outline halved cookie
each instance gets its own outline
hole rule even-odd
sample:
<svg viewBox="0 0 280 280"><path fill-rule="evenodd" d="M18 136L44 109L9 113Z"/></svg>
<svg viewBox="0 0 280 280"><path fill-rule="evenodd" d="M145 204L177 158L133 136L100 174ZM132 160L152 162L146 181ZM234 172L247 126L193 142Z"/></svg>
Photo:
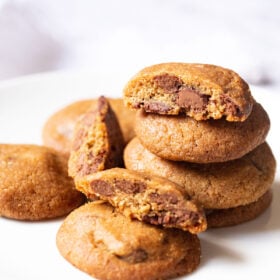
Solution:
<svg viewBox="0 0 280 280"><path fill-rule="evenodd" d="M115 114L111 108L109 103L105 97L100 97L97 102L97 106L93 106L90 110L86 112L76 124L74 134L72 141L72 147L69 159L69 175L74 178L86 175L109 168L123 165L123 159L122 155L124 146L124 142L121 130Z"/></svg>
<svg viewBox="0 0 280 280"><path fill-rule="evenodd" d="M183 114L191 117L197 120L205 120L210 118L219 119L225 116L227 121L244 121L250 115L254 101L248 85L238 74L231 70L218 66L206 64L184 63L162 63L145 68L138 73L129 81L124 90L124 99L127 106L134 109L143 108L146 112L150 112L160 114L174 115Z"/></svg>
<svg viewBox="0 0 280 280"><path fill-rule="evenodd" d="M204 211L190 197L187 192L176 184L166 179L159 177L143 173L120 168L114 168L75 179L76 188L82 192L90 199L95 199L96 197L109 202L126 216L157 225L165 227L175 227L193 233L197 233L205 230L207 226Z"/></svg>

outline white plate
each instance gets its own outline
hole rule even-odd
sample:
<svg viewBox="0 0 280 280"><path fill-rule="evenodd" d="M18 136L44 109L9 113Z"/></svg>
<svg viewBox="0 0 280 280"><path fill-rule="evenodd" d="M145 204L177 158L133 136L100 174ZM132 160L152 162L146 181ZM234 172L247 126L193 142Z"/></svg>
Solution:
<svg viewBox="0 0 280 280"><path fill-rule="evenodd" d="M48 74L37 75L0 83L0 143L41 143L41 129L47 118L58 109L76 100L96 97L101 94L114 97L121 96L121 91L126 80L115 73L89 73L52 73ZM274 196L272 205L269 210L255 220L242 225L223 229L210 230L200 235L202 250L202 257L201 264L195 272L183 278L188 279L213 279L217 280L232 279L266 279L269 274L269 279L279 279L278 269L280 257L280 178L278 169L276 178L273 187ZM56 279L78 280L93 279L72 266L60 256L55 244L56 233L63 219L44 222L22 222L0 218L0 279L6 280L15 279L41 280L48 279ZM270 115L272 125L268 140L274 152L276 159L280 160L280 136L277 121L277 116L280 98L277 94L256 88L252 88L253 95L263 105Z"/></svg>

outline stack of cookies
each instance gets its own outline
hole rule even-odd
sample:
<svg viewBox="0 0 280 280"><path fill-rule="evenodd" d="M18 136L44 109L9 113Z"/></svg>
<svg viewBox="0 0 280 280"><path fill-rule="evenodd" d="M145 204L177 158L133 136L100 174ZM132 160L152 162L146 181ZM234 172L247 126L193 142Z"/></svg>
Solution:
<svg viewBox="0 0 280 280"><path fill-rule="evenodd" d="M88 203L73 211L63 222L57 234L57 246L62 256L79 269L99 279L131 279L131 275L136 279L167 279L189 273L198 267L201 253L199 240L197 234L211 227L220 227L234 225L253 219L263 212L271 203L272 195L270 190L275 174L275 160L269 147L265 140L270 127L270 121L264 109L252 97L248 85L233 71L216 66L199 64L167 63L145 68L129 81L124 91L124 103L128 108L139 109L135 116L130 113L128 119L122 117L117 107L112 109L114 101L102 97L94 101L85 101L87 109L75 124L75 128L61 137L44 137L44 141L60 147L65 143L69 144L70 134L72 139L71 148L64 151L69 157L68 173L74 179L75 187L87 197ZM56 135L61 135L61 127L57 122L70 107L59 112L48 121L44 129L44 136L48 135L47 131L54 131ZM78 115L74 112L69 118L64 118L63 124L73 124ZM130 129L134 126L136 137L129 141L134 134ZM52 138L59 141L48 141ZM131 120L136 120L133 126Z"/></svg>
<svg viewBox="0 0 280 280"><path fill-rule="evenodd" d="M270 127L269 117L261 105L256 102L251 95L248 85L239 75L228 69L212 65L200 64L166 63L145 68L129 81L124 91L124 100L127 107L134 109L140 109L136 116L135 125L135 132L137 136L127 145L124 155L126 169L145 172L167 178L181 186L204 208L207 215L208 227L218 227L234 225L253 219L263 212L271 204L272 196L270 189L274 178L276 164L272 153L265 140Z"/></svg>

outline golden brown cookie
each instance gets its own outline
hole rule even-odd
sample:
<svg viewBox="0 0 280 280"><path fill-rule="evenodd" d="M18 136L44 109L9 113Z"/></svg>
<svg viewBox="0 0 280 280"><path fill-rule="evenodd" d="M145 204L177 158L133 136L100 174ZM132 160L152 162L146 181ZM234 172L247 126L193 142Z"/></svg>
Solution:
<svg viewBox="0 0 280 280"><path fill-rule="evenodd" d="M189 273L198 267L200 260L200 242L196 235L174 229L164 229L143 223L136 220L132 220L115 211L110 205L91 202L75 210L65 219L58 232L56 240L58 249L63 257L73 265L79 269L96 278L110 280L126 280L131 279L140 280L145 279L145 280L168 279Z"/></svg>
<svg viewBox="0 0 280 280"><path fill-rule="evenodd" d="M42 137L44 145L51 147L66 154L69 154L71 146L71 140L73 136L74 127L78 119L87 111L93 106L97 104L97 99L90 100L83 100L72 103L53 114L46 122L43 128ZM109 102L117 117L122 131L125 142L126 144L130 140L135 136L134 131L134 124L135 112L126 108L123 103L123 100L120 98L113 99L108 97Z"/></svg>
<svg viewBox="0 0 280 280"><path fill-rule="evenodd" d="M240 224L254 219L260 215L270 206L272 199L272 191L268 190L265 194L261 196L258 200L254 202L249 204L227 209L218 209L206 210L207 216L208 228L216 228L221 227L232 226Z"/></svg>
<svg viewBox="0 0 280 280"><path fill-rule="evenodd" d="M129 81L124 90L124 99L125 103L128 107L137 109L142 108L147 112L162 114L174 115L183 114L192 117L197 120L205 120L210 118L219 119L225 116L226 120L231 121L243 121L250 115L254 101L247 83L236 73L231 70L214 65L204 64L178 63L163 63L144 68Z"/></svg>
<svg viewBox="0 0 280 280"><path fill-rule="evenodd" d="M260 104L256 103L250 116L243 122L228 122L223 119L219 120L196 121L192 118L183 116L163 116L155 114L149 114L142 112L138 112L135 123L135 132L143 145L152 152L160 157L170 160L179 161L184 161L200 163L223 162L239 158L251 151L260 144L264 142L270 127L270 121L267 114Z"/></svg>
<svg viewBox="0 0 280 280"><path fill-rule="evenodd" d="M199 202L205 208L214 209L227 208L231 208L252 203L260 198L271 186L274 179L276 164L274 157L269 147L266 143L262 144L248 154L239 159L223 163L201 164L197 164L185 162L175 162L162 159L153 154L143 147L136 137L125 147L124 158L126 168L137 171L148 172L151 174L161 176L170 180L185 188L191 197Z"/></svg>
<svg viewBox="0 0 280 280"><path fill-rule="evenodd" d="M156 225L160 225L164 227L171 227L178 228L193 233L197 233L206 230L207 225L204 212L189 196L185 190L169 180L159 177L126 169L118 168L111 169L75 179L76 188L82 192L90 199L95 199L96 197L109 202L126 216Z"/></svg>
<svg viewBox="0 0 280 280"><path fill-rule="evenodd" d="M121 130L117 119L109 103L106 98L102 96L98 99L96 107L94 106L87 111L76 124L72 141L72 146L68 164L68 172L70 176L74 178L90 174L99 171L118 166L123 166L123 154L124 142Z"/></svg>
<svg viewBox="0 0 280 280"><path fill-rule="evenodd" d="M81 205L85 200L84 195L76 190L73 181L67 174L67 158L63 155L50 148L33 145L14 145L2 144L0 147L0 215L10 218L22 220L40 220L58 217L67 214L75 208Z"/></svg>

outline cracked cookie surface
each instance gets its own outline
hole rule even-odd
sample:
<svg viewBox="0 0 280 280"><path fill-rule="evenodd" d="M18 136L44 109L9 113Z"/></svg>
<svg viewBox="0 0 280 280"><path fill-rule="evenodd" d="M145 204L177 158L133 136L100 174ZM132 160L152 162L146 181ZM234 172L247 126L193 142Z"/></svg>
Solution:
<svg viewBox="0 0 280 280"><path fill-rule="evenodd" d="M140 142L136 137L125 147L124 158L126 168L133 170L145 172L166 178L185 188L188 193L205 208L211 208L215 209L226 208L230 208L248 204L258 200L271 186L274 179L276 168L276 163L270 148L267 143L263 143L251 152L239 159L223 163L202 164L198 164L186 162L177 162L165 160L148 151Z"/></svg>
<svg viewBox="0 0 280 280"><path fill-rule="evenodd" d="M200 243L198 237L195 235L175 229L164 229L143 223L136 220L131 220L120 213L115 211L110 205L91 202L72 212L63 222L57 234L56 241L58 249L63 257L76 267L94 277L99 279L116 280L124 280L132 278L136 280L145 279L150 280L163 279L167 279L189 273L196 269L200 261Z"/></svg>
<svg viewBox="0 0 280 280"><path fill-rule="evenodd" d="M182 114L187 115L197 120L205 120L210 118L217 119L225 117L227 121L244 121L250 115L254 101L248 85L238 74L231 70L218 66L206 64L184 63L162 63L145 68L138 73L129 81L124 90L124 100L126 105L131 108L137 109L142 108L147 112L149 112L166 115L175 115Z"/></svg>

